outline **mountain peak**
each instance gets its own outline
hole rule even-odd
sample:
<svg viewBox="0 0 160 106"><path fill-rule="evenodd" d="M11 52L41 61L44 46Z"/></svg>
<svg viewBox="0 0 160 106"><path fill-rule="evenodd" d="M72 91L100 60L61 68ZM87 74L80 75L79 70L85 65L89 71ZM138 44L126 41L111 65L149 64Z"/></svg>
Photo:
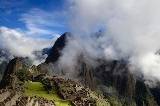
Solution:
<svg viewBox="0 0 160 106"><path fill-rule="evenodd" d="M67 37L71 36L71 33L67 32L65 33L59 37L56 41L54 45L51 49L49 54L45 62L45 63L49 63L52 62L53 63L57 61L61 54L61 51L65 46L67 42Z"/></svg>

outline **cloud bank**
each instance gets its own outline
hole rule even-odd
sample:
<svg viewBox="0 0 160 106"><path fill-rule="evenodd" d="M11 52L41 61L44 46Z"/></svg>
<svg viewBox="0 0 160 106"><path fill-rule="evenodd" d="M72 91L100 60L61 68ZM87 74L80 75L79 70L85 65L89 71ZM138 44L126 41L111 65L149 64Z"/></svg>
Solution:
<svg viewBox="0 0 160 106"><path fill-rule="evenodd" d="M39 61L34 59L36 58L35 55L32 53L35 51L40 51L44 48L50 47L52 44L51 45L52 40L54 41L54 39L53 39L49 40L41 39L37 39L29 37L24 33L20 31L15 29L11 29L6 27L0 27L0 38L1 38L0 40L1 44L0 42L0 47L3 51L3 49L9 51L9 54L10 52L13 56L28 57L35 61L34 62L35 64L39 63Z"/></svg>
<svg viewBox="0 0 160 106"><path fill-rule="evenodd" d="M127 58L132 66L136 67L136 69L140 70L144 75L146 80L155 79L160 80L160 56L156 53L160 48L160 41L159 43L160 35L160 1L158 0L151 1L151 0L120 0L69 0L70 7L69 8L70 18L71 18L69 22L71 31L76 39L76 43L72 42L67 43L71 46L67 46L63 53L64 57L61 58L61 60L65 59L65 53L68 53L73 56L73 58L67 59L67 63L71 62L72 64L78 54L83 51L86 56L87 54L90 58L94 59L94 58L117 59ZM96 38L93 33L97 32L102 29L102 33Z"/></svg>
<svg viewBox="0 0 160 106"><path fill-rule="evenodd" d="M60 33L58 29L64 29L64 23L62 20L60 23L61 17L60 19L60 14L57 12L51 11L47 11L36 8L32 8L32 9L25 13L20 14L18 21L25 25L24 26L17 28L10 28L3 26L0 27L0 48L1 50L5 50L12 54L12 58L16 56L21 57L28 57L33 60L36 65L44 61L46 57L41 51L42 51L42 49L51 47L54 43L57 38L57 37L61 36L58 34Z"/></svg>

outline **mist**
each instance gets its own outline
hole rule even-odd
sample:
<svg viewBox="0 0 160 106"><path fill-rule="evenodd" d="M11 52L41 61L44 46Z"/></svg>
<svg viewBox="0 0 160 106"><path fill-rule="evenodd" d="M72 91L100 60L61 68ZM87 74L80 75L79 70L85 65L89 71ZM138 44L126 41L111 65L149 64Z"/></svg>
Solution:
<svg viewBox="0 0 160 106"><path fill-rule="evenodd" d="M71 31L73 35L74 40L68 40L68 43L62 53L62 57L59 60L61 64L66 65L66 67L74 67L77 62L77 56L82 53L85 55L85 58L89 64L93 64L95 59L103 59L107 60L110 59L115 60L124 59L128 60L132 67L137 71L141 72L144 76L144 80L153 80L157 79L160 80L160 56L156 53L160 48L160 41L159 43L160 35L160 1L158 0L150 1L152 0L120 0L122 1L116 0L68 0L69 7L68 12L70 14L69 25Z"/></svg>
<svg viewBox="0 0 160 106"><path fill-rule="evenodd" d="M12 29L5 27L0 27L0 50L5 51L7 52L3 53L6 55L7 61L8 61L14 58L15 57L29 57L33 62L33 64L37 65L44 61L46 56L41 53L42 49L50 47L52 43L50 42L54 42L54 39L49 40L43 39L37 39L29 37L26 33L25 33L20 30L16 29ZM1 56L0 59L5 60L2 58ZM41 58L36 57L38 56L41 57ZM35 54L35 52L37 53L39 54Z"/></svg>

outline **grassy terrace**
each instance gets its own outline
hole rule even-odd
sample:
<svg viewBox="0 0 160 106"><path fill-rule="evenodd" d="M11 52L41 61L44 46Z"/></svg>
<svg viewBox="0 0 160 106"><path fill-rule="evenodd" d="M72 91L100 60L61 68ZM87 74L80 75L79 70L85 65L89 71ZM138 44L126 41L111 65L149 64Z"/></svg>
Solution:
<svg viewBox="0 0 160 106"><path fill-rule="evenodd" d="M46 98L44 99L55 101L53 102L57 105L55 106L72 106L70 102L71 101L64 100L59 97L56 91L51 92L53 93L48 93L44 88L42 83L38 82L33 82L29 81L25 83L25 93L23 93L27 96L34 97L34 96L41 97Z"/></svg>

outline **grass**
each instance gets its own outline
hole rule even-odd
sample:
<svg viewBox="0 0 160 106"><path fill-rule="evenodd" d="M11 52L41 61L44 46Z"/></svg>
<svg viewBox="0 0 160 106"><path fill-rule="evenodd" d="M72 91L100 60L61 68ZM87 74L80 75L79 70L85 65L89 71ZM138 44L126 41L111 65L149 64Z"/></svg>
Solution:
<svg viewBox="0 0 160 106"><path fill-rule="evenodd" d="M72 106L70 101L64 100L59 97L56 91L52 91L52 93L48 93L44 88L42 83L38 82L33 82L29 81L25 83L25 93L23 93L27 96L34 97L34 96L41 97L46 98L44 99L55 101L53 102L57 105L55 106Z"/></svg>
<svg viewBox="0 0 160 106"><path fill-rule="evenodd" d="M90 97L94 98L96 101L96 106L111 106L111 105L108 101L108 100L101 97L102 96L97 93L93 91L90 91L89 95L90 93Z"/></svg>

